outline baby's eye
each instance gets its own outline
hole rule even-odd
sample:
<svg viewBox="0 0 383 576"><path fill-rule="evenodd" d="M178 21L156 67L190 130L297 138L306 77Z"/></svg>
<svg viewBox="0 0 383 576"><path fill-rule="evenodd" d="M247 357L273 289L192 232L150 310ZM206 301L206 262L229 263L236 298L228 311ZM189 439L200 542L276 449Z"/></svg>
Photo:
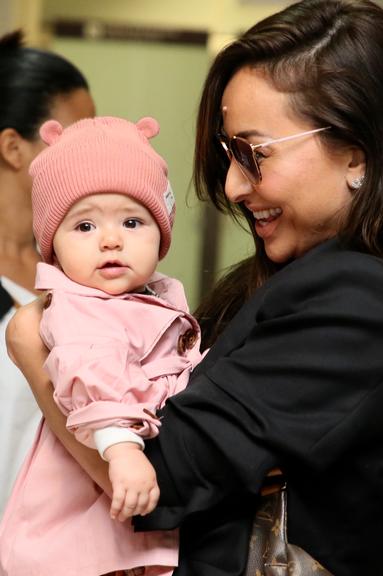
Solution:
<svg viewBox="0 0 383 576"><path fill-rule="evenodd" d="M133 229L138 228L141 224L141 222L139 220L132 218L124 221L124 227L128 228L129 229Z"/></svg>
<svg viewBox="0 0 383 576"><path fill-rule="evenodd" d="M80 231L81 232L88 232L94 229L95 228L94 224L93 224L89 222L81 222L76 226L76 230Z"/></svg>

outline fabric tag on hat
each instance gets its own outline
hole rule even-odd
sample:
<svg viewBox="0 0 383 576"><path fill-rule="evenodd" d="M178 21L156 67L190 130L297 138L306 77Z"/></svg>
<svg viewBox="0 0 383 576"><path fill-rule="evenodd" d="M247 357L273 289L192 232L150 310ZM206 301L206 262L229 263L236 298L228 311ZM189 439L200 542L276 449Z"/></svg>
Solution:
<svg viewBox="0 0 383 576"><path fill-rule="evenodd" d="M175 203L175 197L170 183L168 180L168 185L166 190L163 195L164 200L169 216L173 210Z"/></svg>

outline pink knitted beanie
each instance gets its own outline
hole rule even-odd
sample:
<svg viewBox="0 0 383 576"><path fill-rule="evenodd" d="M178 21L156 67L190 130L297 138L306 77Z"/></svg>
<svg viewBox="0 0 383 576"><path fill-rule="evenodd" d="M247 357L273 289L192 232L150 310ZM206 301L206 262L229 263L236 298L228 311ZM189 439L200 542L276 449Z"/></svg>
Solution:
<svg viewBox="0 0 383 576"><path fill-rule="evenodd" d="M126 194L143 204L151 212L161 231L160 259L165 256L170 246L171 234L175 211L174 197L167 176L167 166L164 160L150 145L149 139L159 133L159 124L155 119L147 117L142 119L135 124L122 118L108 117L97 117L79 121L65 129L56 121L51 120L44 123L40 130L41 137L49 146L35 158L30 167L30 173L33 179L32 196L34 233L44 261L51 263L53 239L58 227L72 205L82 198L95 193L113 192Z"/></svg>

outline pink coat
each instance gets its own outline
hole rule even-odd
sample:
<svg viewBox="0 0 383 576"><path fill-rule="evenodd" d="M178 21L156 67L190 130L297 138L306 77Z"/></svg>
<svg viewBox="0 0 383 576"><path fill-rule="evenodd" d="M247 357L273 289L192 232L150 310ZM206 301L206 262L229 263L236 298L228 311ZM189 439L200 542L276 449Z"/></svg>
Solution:
<svg viewBox="0 0 383 576"><path fill-rule="evenodd" d="M175 280L156 273L148 286L160 296L129 294L112 297L98 290L75 284L56 268L39 263L36 288L52 290L52 301L43 314L40 333L51 351L45 365L55 387L54 399L67 417L67 425L83 443L93 447L92 430L109 426L134 426L134 432L150 438L158 433L160 423L154 414L167 398L186 386L190 372L200 360L199 345L200 337L198 325L189 313L182 285ZM150 575L170 574L178 562L177 531L141 533L134 533L129 520L122 524L109 518L110 501L66 451L43 420L31 451L19 475L0 527L0 576L97 576L111 571L139 566L151 566Z"/></svg>

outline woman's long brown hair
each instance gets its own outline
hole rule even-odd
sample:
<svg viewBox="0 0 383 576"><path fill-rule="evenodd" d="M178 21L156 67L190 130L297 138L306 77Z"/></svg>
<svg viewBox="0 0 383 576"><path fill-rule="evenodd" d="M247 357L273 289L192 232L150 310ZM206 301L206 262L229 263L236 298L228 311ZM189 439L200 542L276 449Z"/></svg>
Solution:
<svg viewBox="0 0 383 576"><path fill-rule="evenodd" d="M366 159L366 173L362 187L354 193L350 209L342 224L340 235L364 250L381 257L383 250L383 9L370 0L302 0L258 23L218 54L209 71L202 94L198 113L194 169L194 181L198 197L202 200L210 200L217 209L248 221L254 240L254 256L234 266L198 307L196 314L204 329L205 341L210 345L240 307L278 268L266 255L263 244L253 231L254 225L252 214L243 206L231 206L225 195L224 188L228 164L215 137L221 126L221 101L225 87L236 72L246 66L262 69L275 87L289 95L292 112L315 127L331 126L331 130L319 134L319 138L330 153L344 147L354 146L364 152Z"/></svg>

